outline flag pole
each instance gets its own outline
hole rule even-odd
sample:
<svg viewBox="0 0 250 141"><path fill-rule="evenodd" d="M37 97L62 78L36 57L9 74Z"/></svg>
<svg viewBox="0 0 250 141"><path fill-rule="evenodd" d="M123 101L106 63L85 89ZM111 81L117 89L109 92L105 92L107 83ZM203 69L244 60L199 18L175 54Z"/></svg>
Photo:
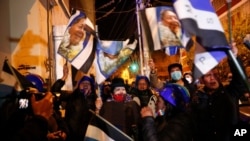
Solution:
<svg viewBox="0 0 250 141"><path fill-rule="evenodd" d="M143 51L142 47L141 34L140 21L139 17L139 13L140 5L142 4L142 0L135 0L136 4L136 11L137 23L138 37L139 47L140 61L140 71L141 75L144 75L144 70L143 72L144 67L143 62L144 58L143 60Z"/></svg>
<svg viewBox="0 0 250 141"><path fill-rule="evenodd" d="M240 64L239 63L231 50L227 50L226 52L227 56L231 59L233 63L238 70L238 72L243 80L246 86L248 91L250 92L250 83L249 85L248 80L245 73L244 72ZM231 6L232 0L226 0L228 10L227 14L228 18L228 26L229 38L229 42L231 45L233 41L232 40L233 35L232 34L232 30L231 15Z"/></svg>

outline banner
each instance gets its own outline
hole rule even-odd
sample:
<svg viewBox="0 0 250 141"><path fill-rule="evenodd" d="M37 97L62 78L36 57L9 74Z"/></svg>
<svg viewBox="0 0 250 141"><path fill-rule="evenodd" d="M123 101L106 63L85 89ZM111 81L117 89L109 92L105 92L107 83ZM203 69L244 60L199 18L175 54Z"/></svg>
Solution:
<svg viewBox="0 0 250 141"><path fill-rule="evenodd" d="M128 39L124 41L114 41L100 40L97 45L96 58L94 62L96 71L96 79L98 84L102 83L105 79L112 75L123 63L125 63L129 57L133 52L137 46L137 40L135 39Z"/></svg>
<svg viewBox="0 0 250 141"><path fill-rule="evenodd" d="M150 50L164 50L165 48L165 53L169 55L176 55L180 47L184 47L181 42L182 38L182 28L177 16L173 8L174 7L165 6L161 6L159 7L155 7L147 8L144 10L142 10L140 16L142 27L143 32L147 39L149 43L147 44L152 44L152 48L154 48Z"/></svg>
<svg viewBox="0 0 250 141"><path fill-rule="evenodd" d="M83 71L86 74L93 63L95 57L94 38L95 35L94 26L91 22L87 17L85 13L78 10L75 11L75 12L70 18L68 25L61 43L59 46L57 53L59 54L72 64L73 66L79 70Z"/></svg>

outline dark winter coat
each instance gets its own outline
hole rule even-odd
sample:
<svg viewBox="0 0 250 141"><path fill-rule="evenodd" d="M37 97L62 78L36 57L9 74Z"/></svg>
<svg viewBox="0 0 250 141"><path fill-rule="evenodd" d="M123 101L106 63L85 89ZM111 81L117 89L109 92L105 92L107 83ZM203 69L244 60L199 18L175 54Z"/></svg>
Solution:
<svg viewBox="0 0 250 141"><path fill-rule="evenodd" d="M89 109L93 109L91 110L95 111L95 101L97 97L95 93L90 94L89 96L85 97L85 95L78 90L80 89L76 89L71 96L69 100L70 101L67 101L66 107L65 120L68 126L70 132L68 140L71 141L83 141L86 131L88 125L90 121L91 117L92 114L89 111Z"/></svg>
<svg viewBox="0 0 250 141"><path fill-rule="evenodd" d="M179 113L175 115L168 118L164 117L165 116L160 116L155 119L152 117L146 117L142 118L143 128L142 126L143 140L146 141L192 141L193 134L194 128L194 122L192 117L190 113L184 112L186 113Z"/></svg>
<svg viewBox="0 0 250 141"><path fill-rule="evenodd" d="M239 110L238 103L239 98L246 90L244 86L243 82L236 69L230 61L229 63L230 67L233 74L233 78L229 85L225 86L221 84L217 90L211 94L208 94L208 89L205 87L197 91L195 95L192 103L192 107L194 112L197 129L195 141L228 141L232 135L232 131L234 126L238 123Z"/></svg>

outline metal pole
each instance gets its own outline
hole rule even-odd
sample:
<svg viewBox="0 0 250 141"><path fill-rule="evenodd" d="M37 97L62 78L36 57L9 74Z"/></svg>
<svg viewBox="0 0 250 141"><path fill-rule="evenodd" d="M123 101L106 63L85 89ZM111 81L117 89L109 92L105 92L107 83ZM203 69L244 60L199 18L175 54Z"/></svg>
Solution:
<svg viewBox="0 0 250 141"><path fill-rule="evenodd" d="M141 0L135 0L136 2L136 10L137 22L138 36L139 47L140 59L140 71L141 75L144 75L144 70L143 72L144 67L143 60L143 51L142 47L141 34L140 21L139 17L139 13L138 13L140 9L140 4L142 3Z"/></svg>
<svg viewBox="0 0 250 141"><path fill-rule="evenodd" d="M246 76L246 75L243 70L236 58L231 50L227 50L227 52L226 52L228 56L233 62L233 63L238 70L238 74L239 73L247 88L250 93L250 83L249 85L248 80ZM231 16L231 4L232 0L226 0L227 4L228 12L227 17L228 15L228 29L229 31L228 30L229 34L229 43L232 44L232 31Z"/></svg>

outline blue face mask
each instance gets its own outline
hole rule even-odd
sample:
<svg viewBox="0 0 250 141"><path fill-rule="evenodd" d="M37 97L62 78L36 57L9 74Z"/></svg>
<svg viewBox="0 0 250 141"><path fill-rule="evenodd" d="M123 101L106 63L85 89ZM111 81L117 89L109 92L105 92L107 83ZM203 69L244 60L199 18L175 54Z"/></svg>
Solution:
<svg viewBox="0 0 250 141"><path fill-rule="evenodd" d="M173 71L175 72L171 72L171 78L176 81L181 79L182 75L181 71Z"/></svg>

